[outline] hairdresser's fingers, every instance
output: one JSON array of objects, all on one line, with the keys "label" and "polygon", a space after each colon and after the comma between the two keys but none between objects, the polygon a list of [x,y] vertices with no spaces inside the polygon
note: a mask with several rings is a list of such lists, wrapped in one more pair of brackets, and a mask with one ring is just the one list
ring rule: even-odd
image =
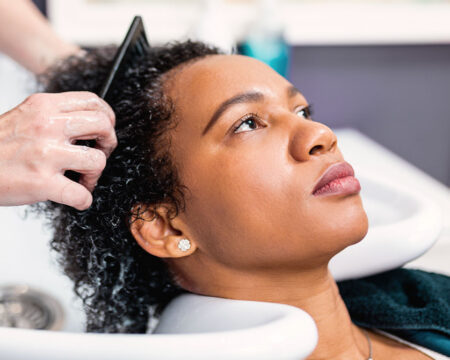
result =
[{"label": "hairdresser's fingers", "polygon": [[106,156],[104,152],[100,150],[84,146],[72,145],[67,145],[64,149],[59,161],[59,166],[62,171],[69,170],[78,172],[82,174],[79,181],[85,187],[92,192],[102,172],[106,165]]},{"label": "hairdresser's fingers", "polygon": [[72,144],[77,140],[85,140],[92,139],[96,140],[96,148],[104,152],[107,157],[110,155],[117,145],[117,139],[114,128],[105,113],[94,111],[86,112],[74,112],[67,116],[64,127],[64,134]]},{"label": "hairdresser's fingers", "polygon": [[102,172],[106,165],[106,156],[103,151],[85,146],[73,145],[69,145],[65,147],[64,155],[64,159],[61,160],[59,165],[62,171],[69,170],[75,171],[82,174],[79,180],[80,184],[86,187],[89,191],[93,191]]},{"label": "hairdresser's fingers", "polygon": [[85,187],[92,193],[94,189],[97,184],[97,182],[101,175],[102,171],[97,171],[95,172],[86,172],[81,174],[79,181],[79,183]]},{"label": "hairdresser's fingers", "polygon": [[84,210],[88,208],[92,203],[92,196],[90,192],[83,186],[73,181],[62,175],[58,174],[52,178],[51,184],[49,184],[47,198],[52,201],[67,205],[75,208],[79,210]]},{"label": "hairdresser's fingers", "polygon": [[58,149],[54,151],[53,156],[58,157],[54,160],[57,167],[61,170],[71,170],[84,173],[98,171],[102,171],[106,164],[106,156],[103,151],[91,147],[76,145],[64,145],[58,147]]},{"label": "hairdresser's fingers", "polygon": [[63,92],[65,93],[52,94],[55,98],[58,108],[62,112],[87,111],[98,111],[105,112],[110,120],[113,127],[115,126],[115,115],[113,111],[109,105],[102,99],[97,95],[93,93],[84,91],[80,91],[76,92]]}]

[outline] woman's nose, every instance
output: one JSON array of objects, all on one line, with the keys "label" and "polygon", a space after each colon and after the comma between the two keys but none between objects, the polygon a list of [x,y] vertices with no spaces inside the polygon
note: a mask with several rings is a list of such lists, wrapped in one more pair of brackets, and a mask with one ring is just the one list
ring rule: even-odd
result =
[{"label": "woman's nose", "polygon": [[291,156],[298,161],[307,161],[312,157],[321,155],[335,151],[337,144],[337,138],[330,128],[323,124],[312,121],[306,121],[295,128],[290,144],[289,149]]}]

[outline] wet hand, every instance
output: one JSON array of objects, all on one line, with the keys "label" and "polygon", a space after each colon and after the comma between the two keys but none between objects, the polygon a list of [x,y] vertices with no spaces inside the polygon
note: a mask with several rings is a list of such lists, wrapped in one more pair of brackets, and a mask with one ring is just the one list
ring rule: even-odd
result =
[{"label": "wet hand", "polygon": [[[117,140],[114,129],[115,123],[115,116],[109,105],[95,94],[88,92],[68,92],[56,94],[33,94],[14,109],[0,116],[0,205],[6,206],[27,204],[49,200],[68,205],[80,210],[88,209],[92,202],[92,192],[106,164],[106,160],[117,145]],[[68,169],[81,174],[79,182],[72,181],[63,175]],[[95,148],[77,145],[76,140],[96,140]]]}]

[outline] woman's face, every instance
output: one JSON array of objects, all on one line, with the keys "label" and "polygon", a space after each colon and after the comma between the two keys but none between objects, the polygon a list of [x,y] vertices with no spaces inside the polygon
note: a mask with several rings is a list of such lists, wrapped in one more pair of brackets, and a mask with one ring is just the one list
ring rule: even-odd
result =
[{"label": "woman's face", "polygon": [[181,182],[190,190],[186,192],[186,209],[177,216],[188,226],[184,236],[197,244],[197,250],[189,256],[202,256],[215,263],[237,270],[284,268],[294,269],[305,268],[325,262],[342,249],[362,239],[367,231],[367,219],[358,193],[347,195],[317,196],[311,194],[319,178],[331,164],[344,161],[338,148],[335,134],[326,126],[307,118],[305,108],[308,104],[304,96],[286,80],[264,64],[251,58],[234,55],[219,55],[208,57],[173,72],[166,83],[166,91],[174,103],[177,126],[172,132],[172,154],[178,168]]}]

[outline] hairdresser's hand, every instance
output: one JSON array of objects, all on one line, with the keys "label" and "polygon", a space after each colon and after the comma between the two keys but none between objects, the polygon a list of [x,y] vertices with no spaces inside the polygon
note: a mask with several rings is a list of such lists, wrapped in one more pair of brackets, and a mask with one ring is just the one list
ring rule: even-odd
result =
[{"label": "hairdresser's hand", "polygon": [[[49,200],[68,205],[83,211],[92,204],[92,191],[106,164],[106,159],[118,144],[114,129],[115,116],[109,105],[92,92],[67,92],[56,94],[33,94],[21,104],[7,113],[0,115],[0,205],[6,206],[27,204]],[[70,180],[62,174],[67,170],[72,170],[82,174],[79,183]],[[74,145],[76,140],[85,140],[96,139],[96,148]]]}]

